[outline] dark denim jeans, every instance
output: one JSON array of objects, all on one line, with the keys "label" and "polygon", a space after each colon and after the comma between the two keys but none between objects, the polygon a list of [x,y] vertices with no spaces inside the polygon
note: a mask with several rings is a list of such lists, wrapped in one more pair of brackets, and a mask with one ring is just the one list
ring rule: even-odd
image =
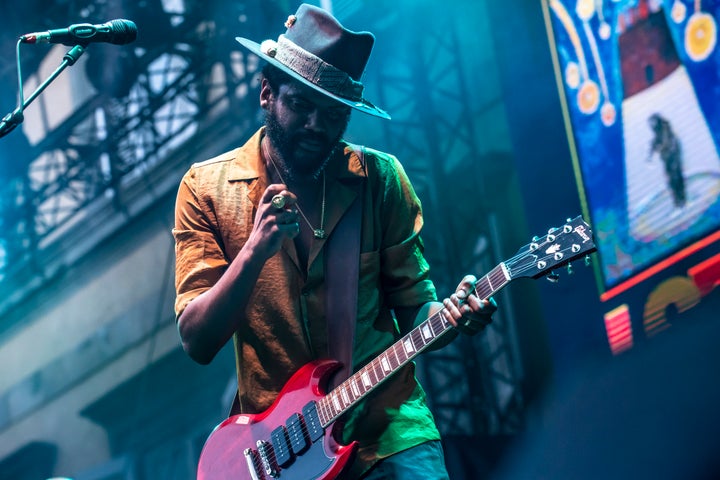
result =
[{"label": "dark denim jeans", "polygon": [[442,446],[440,441],[430,441],[398,453],[379,461],[363,478],[363,480],[450,480],[445,465]]}]

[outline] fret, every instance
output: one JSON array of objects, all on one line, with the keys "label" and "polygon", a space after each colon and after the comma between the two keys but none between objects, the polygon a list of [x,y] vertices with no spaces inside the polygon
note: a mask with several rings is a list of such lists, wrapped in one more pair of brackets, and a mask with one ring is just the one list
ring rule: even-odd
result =
[{"label": "fret", "polygon": [[377,359],[373,359],[369,364],[368,362],[368,371],[369,375],[368,376],[372,383],[370,388],[372,388],[379,383],[379,380],[377,375],[376,368]]},{"label": "fret", "polygon": [[[491,276],[486,276],[488,285],[492,292],[496,291],[493,285]],[[491,271],[490,273],[492,273]]]},{"label": "fret", "polygon": [[331,417],[328,411],[327,406],[327,396],[319,400],[317,403],[319,407],[319,412],[320,420],[323,425],[327,423]]},{"label": "fret", "polygon": [[503,264],[499,264],[486,275],[491,291],[485,294],[484,294],[482,298],[486,298],[496,291],[505,286],[505,284],[509,281],[509,277],[505,268]]},{"label": "fret", "polygon": [[378,357],[371,362],[372,368],[372,370],[375,375],[376,380],[375,385],[379,384],[385,377],[380,360],[379,361],[380,357]]},{"label": "fret", "polygon": [[388,357],[385,354],[378,358],[380,358],[380,363],[383,370],[383,373],[386,374],[392,370]]},{"label": "fret", "polygon": [[332,403],[335,408],[335,414],[339,413],[342,409],[342,406],[341,406],[338,398],[335,392],[334,392],[330,394],[330,395]]},{"label": "fret", "polygon": [[367,390],[368,389],[372,387],[372,382],[369,376],[369,372],[368,372],[367,368],[362,369],[364,370],[361,376],[363,383]]},{"label": "fret", "polygon": [[326,409],[329,416],[331,417],[335,414],[334,413],[332,402],[332,397],[330,396],[327,397]]},{"label": "fret", "polygon": [[427,322],[430,327],[430,329],[433,334],[433,339],[437,337],[437,335],[441,330],[437,324],[435,323],[436,317],[434,315],[428,319]]},{"label": "fret", "polygon": [[347,406],[351,404],[352,403],[348,392],[347,389],[341,386],[340,391],[341,397],[343,401],[345,406]]},{"label": "fret", "polygon": [[[387,378],[392,371],[392,369],[389,358],[385,351],[377,360],[376,366],[380,374],[378,381],[378,383]],[[385,368],[386,365],[391,369],[387,370]]]},{"label": "fret", "polygon": [[356,399],[360,397],[361,393],[357,383],[357,380],[353,377],[351,377],[351,381],[350,384],[352,392]]},{"label": "fret", "polygon": [[333,405],[333,400],[332,396],[328,396],[327,399],[328,401],[326,405],[327,411],[329,416],[331,417],[335,415],[335,411]]},{"label": "fret", "polygon": [[506,280],[505,275],[502,269],[497,266],[490,274],[493,280],[493,291],[496,291],[498,288],[503,286]]},{"label": "fret", "polygon": [[405,355],[404,349],[403,349],[401,344],[397,343],[392,346],[392,348],[393,352],[396,360],[397,360],[397,364],[396,368],[403,364],[408,358],[406,354],[403,359],[401,353]]},{"label": "fret", "polygon": [[412,344],[416,351],[421,350],[424,346],[424,342],[422,338],[422,336],[418,328],[413,329],[409,334]]},{"label": "fret", "polygon": [[[384,375],[386,376],[397,368],[397,361],[395,356],[394,358],[393,352],[390,351],[391,347],[386,351],[386,353],[384,356],[386,362],[389,367],[389,371],[383,370]],[[382,366],[385,367],[385,365]]]},{"label": "fret", "polygon": [[449,323],[443,315],[438,315],[441,325],[441,329],[444,330],[449,326]]},{"label": "fret", "polygon": [[[423,322],[366,365],[318,402],[318,417],[325,426],[362,398],[379,384],[445,332],[451,327],[450,323],[439,311]],[[483,290],[493,291],[493,286],[502,285],[504,274],[502,270],[497,269],[490,273],[494,274],[492,282],[488,276],[482,278],[475,285],[476,293],[483,298],[487,298],[490,294],[483,296],[478,292]]]},{"label": "fret", "polygon": [[[395,369],[395,365],[393,363],[393,359],[391,353],[389,349],[381,356],[381,360],[380,364],[382,368],[383,378],[386,378]],[[388,369],[385,368],[388,367]]]},{"label": "fret", "polygon": [[422,350],[427,344],[426,340],[425,342],[425,337],[422,332],[423,325],[419,325],[421,326],[415,328],[415,330],[413,330],[413,338],[418,341],[415,344],[420,346],[419,350]]},{"label": "fret", "polygon": [[402,363],[402,362],[398,355],[397,348],[397,344],[395,343],[388,348],[388,353],[390,358],[392,369],[395,370],[399,368]]},{"label": "fret", "polygon": [[394,358],[396,362],[392,369],[396,369],[400,367],[404,362],[407,358],[403,359],[402,358],[400,354],[397,352],[403,352],[403,351],[400,344],[396,343],[392,345],[391,350],[392,348],[393,358]]},{"label": "fret", "polygon": [[492,295],[493,290],[491,285],[488,276],[486,275],[476,282],[475,289],[476,294],[479,298],[484,299]]},{"label": "fret", "polygon": [[[439,311],[423,322],[366,365],[318,402],[318,416],[325,425],[334,419],[362,398],[379,384],[412,358],[422,351],[437,338],[448,330],[452,325]],[[508,280],[507,275],[502,266],[498,266],[487,275],[478,280],[475,285],[475,293],[481,298],[488,298],[494,292],[503,287]]]},{"label": "fret", "polygon": [[378,374],[378,359],[376,358],[369,363],[371,373],[374,378],[373,385],[373,387],[378,384],[379,384],[383,377]]},{"label": "fret", "polygon": [[316,401],[317,409],[318,416],[320,424],[324,424],[326,420],[325,414],[323,413],[322,408],[325,397],[322,398]]},{"label": "fret", "polygon": [[413,354],[416,350],[415,346],[412,340],[412,336],[411,335],[407,335],[403,341],[403,344],[404,350],[408,358]]},{"label": "fret", "polygon": [[429,343],[425,340],[429,340],[433,338],[432,330],[431,329],[428,322],[426,321],[420,326],[424,343],[425,344]]},{"label": "fret", "polygon": [[430,320],[436,337],[440,334],[445,331],[447,327],[447,323],[442,314],[436,313]]}]

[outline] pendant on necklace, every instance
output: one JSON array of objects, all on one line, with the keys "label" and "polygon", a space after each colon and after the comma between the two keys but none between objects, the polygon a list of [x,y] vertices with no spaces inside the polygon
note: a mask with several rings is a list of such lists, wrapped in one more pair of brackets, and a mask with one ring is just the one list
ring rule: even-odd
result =
[{"label": "pendant on necklace", "polygon": [[320,228],[318,229],[314,229],[313,231],[314,237],[320,239],[324,239],[325,237],[325,230]]}]

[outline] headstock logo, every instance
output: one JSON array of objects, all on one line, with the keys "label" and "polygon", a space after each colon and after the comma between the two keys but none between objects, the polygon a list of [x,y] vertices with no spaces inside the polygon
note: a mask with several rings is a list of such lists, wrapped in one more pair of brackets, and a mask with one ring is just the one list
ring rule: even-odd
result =
[{"label": "headstock logo", "polygon": [[586,242],[591,240],[591,238],[587,235],[585,226],[581,225],[574,229],[575,232],[582,238],[584,242]]}]

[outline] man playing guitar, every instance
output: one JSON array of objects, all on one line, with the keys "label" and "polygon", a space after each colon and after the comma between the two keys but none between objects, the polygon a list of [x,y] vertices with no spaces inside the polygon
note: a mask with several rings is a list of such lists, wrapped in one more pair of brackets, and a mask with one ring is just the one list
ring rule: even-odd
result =
[{"label": "man playing guitar", "polygon": [[[363,98],[361,78],[375,39],[371,33],[349,31],[323,9],[304,4],[287,20],[285,34],[260,44],[238,37],[240,44],[265,60],[259,103],[265,114],[265,124],[243,146],[191,167],[182,180],[177,198],[174,234],[176,241],[176,315],[183,348],[193,360],[206,365],[232,337],[237,361],[238,390],[231,424],[265,423],[273,415],[281,420],[267,427],[267,437],[232,455],[226,468],[222,451],[199,467],[198,478],[294,478],[447,479],[438,431],[415,376],[411,354],[434,333],[430,325],[418,330],[417,340],[406,340],[400,353],[375,358],[404,335],[432,318],[453,332],[476,333],[486,327],[496,307],[492,300],[478,298],[473,275],[466,276],[451,296],[439,303],[423,253],[421,205],[403,168],[395,156],[342,141],[352,108],[388,120],[390,115]],[[300,404],[285,412],[278,397],[292,398],[302,367],[310,362],[336,357],[347,367],[338,383],[373,360],[374,370],[360,373],[331,399]],[[342,428],[332,428],[338,447],[353,442],[353,453],[342,464],[310,472],[313,443],[336,418],[341,411]],[[315,382],[337,364],[317,363],[305,380],[315,396],[320,388]],[[337,304],[350,303],[349,314],[336,319]],[[451,332],[432,348],[454,338]],[[319,459],[330,458],[326,446]],[[350,345],[346,350],[333,350],[343,343]]]}]

